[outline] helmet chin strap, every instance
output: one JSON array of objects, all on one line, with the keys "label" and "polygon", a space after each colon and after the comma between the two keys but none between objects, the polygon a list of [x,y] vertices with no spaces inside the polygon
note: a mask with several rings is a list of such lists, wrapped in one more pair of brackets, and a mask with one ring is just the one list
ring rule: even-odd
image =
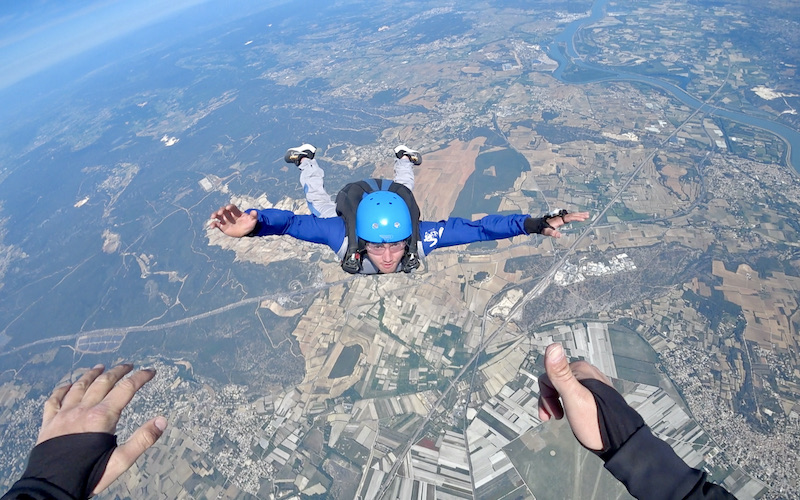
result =
[{"label": "helmet chin strap", "polygon": [[342,261],[341,266],[344,271],[350,274],[359,274],[363,267],[363,257],[364,251],[360,250],[350,254],[350,255],[345,257]]},{"label": "helmet chin strap", "polygon": [[409,273],[416,269],[420,267],[420,260],[415,253],[408,252],[401,262],[402,269],[404,273]]},{"label": "helmet chin strap", "polygon": [[406,253],[401,261],[402,271],[406,273],[409,273],[416,269],[420,267],[421,262],[416,252],[416,248],[412,249],[409,243],[406,247]]}]

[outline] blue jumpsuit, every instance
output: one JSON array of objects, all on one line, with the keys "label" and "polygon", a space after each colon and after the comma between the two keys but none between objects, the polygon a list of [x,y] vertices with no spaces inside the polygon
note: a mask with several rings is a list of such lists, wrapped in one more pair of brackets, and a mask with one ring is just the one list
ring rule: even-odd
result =
[{"label": "blue jumpsuit", "polygon": [[[481,241],[504,239],[527,234],[524,228],[524,222],[531,216],[524,214],[512,215],[489,215],[477,221],[454,217],[438,222],[420,221],[420,241],[418,245],[418,254],[422,259],[435,249]],[[290,211],[274,209],[248,209],[247,212],[256,211],[258,215],[258,224],[250,236],[288,235],[304,241],[328,245],[340,259],[344,257],[348,244],[344,219],[338,217],[322,218],[311,215],[297,215]],[[375,274],[379,272],[368,259],[364,259],[362,274]],[[402,271],[398,265],[398,272]]]}]

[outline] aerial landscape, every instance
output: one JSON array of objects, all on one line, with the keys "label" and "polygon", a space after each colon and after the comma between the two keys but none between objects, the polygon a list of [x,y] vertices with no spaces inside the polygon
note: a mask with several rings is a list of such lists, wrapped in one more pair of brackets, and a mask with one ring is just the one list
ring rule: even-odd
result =
[{"label": "aerial landscape", "polygon": [[[120,439],[158,413],[170,422],[164,436],[99,498],[448,498],[501,499],[632,498],[594,455],[579,446],[565,421],[543,423],[536,412],[545,346],[559,341],[571,359],[587,360],[613,379],[616,388],[683,460],[741,499],[800,499],[800,78],[800,4],[783,1],[649,0],[442,2],[337,2],[309,9],[309,2],[243,2],[234,8],[211,0],[188,2],[43,68],[11,78],[12,50],[0,62],[0,234],[0,491],[6,491],[22,473],[38,430],[44,401],[58,382],[98,363],[129,362],[158,371],[122,415]],[[296,166],[283,161],[287,147],[314,143],[329,193],[364,177],[392,178],[393,148],[403,142],[423,152],[413,191],[424,220],[520,213],[539,216],[557,208],[590,212],[590,220],[563,227],[560,240],[535,235],[436,249],[415,273],[349,276],[329,247],[287,237],[229,238],[209,225],[209,214],[224,204],[309,213]],[[9,14],[0,24],[37,20],[51,31],[79,15],[44,1],[53,18],[32,10]],[[26,39],[9,33],[0,48]],[[100,15],[112,2],[80,16]]]}]

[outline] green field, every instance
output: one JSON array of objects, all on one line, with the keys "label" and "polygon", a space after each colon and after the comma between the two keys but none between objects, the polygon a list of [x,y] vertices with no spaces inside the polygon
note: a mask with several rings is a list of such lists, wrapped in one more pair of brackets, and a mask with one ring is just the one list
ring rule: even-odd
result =
[{"label": "green field", "polygon": [[642,383],[654,386],[659,386],[660,375],[656,366],[658,359],[652,347],[635,332],[620,325],[609,324],[609,333],[614,355],[618,378],[628,381]]},{"label": "green field", "polygon": [[587,451],[579,445],[566,422],[562,420],[543,424],[503,448],[537,500],[562,500],[566,498],[588,500],[607,500],[632,498],[621,484],[603,468],[603,463],[599,458]]}]

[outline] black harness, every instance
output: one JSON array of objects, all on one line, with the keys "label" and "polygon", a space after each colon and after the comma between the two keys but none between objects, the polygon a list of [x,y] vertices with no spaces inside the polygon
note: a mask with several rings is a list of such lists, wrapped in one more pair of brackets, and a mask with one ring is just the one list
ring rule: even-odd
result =
[{"label": "black harness", "polygon": [[412,192],[402,184],[384,179],[368,179],[345,185],[338,193],[336,199],[336,212],[345,221],[348,246],[341,263],[342,269],[351,274],[357,274],[361,271],[363,259],[366,252],[366,242],[358,237],[356,233],[356,218],[357,208],[363,197],[372,192],[382,190],[392,192],[401,197],[409,209],[412,222],[412,233],[408,240],[406,252],[400,264],[402,271],[408,273],[420,266],[420,261],[416,253],[418,248],[420,211]]}]

